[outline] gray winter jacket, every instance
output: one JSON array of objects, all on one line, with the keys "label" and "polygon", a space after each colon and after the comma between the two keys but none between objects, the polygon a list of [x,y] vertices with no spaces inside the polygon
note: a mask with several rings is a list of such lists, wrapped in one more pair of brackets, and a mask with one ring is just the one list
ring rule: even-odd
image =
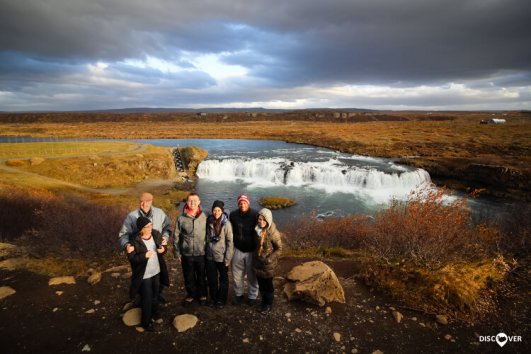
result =
[{"label": "gray winter jacket", "polygon": [[234,251],[232,227],[230,222],[226,214],[222,214],[221,219],[221,223],[222,225],[220,234],[218,238],[215,232],[214,223],[215,220],[213,215],[209,216],[207,220],[207,232],[206,255],[207,260],[212,260],[216,262],[225,262],[229,263],[231,261]]},{"label": "gray winter jacket", "polygon": [[174,254],[176,257],[187,256],[205,256],[206,236],[206,223],[207,217],[202,211],[194,218],[183,212],[183,214],[177,217],[174,235]]},{"label": "gray winter jacket", "polygon": [[132,242],[132,236],[136,235],[138,232],[136,225],[136,221],[140,216],[144,216],[148,218],[152,221],[153,229],[161,233],[162,237],[168,241],[170,234],[170,224],[167,216],[163,210],[152,206],[149,212],[146,214],[139,208],[129,213],[126,218],[118,235],[121,249],[123,250],[128,243]]}]

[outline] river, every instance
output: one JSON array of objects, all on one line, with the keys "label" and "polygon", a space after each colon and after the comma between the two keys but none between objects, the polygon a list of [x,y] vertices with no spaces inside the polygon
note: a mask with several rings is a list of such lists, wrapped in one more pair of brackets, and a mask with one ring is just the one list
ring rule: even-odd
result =
[{"label": "river", "polygon": [[132,141],[170,147],[185,146],[198,146],[210,152],[208,158],[200,164],[197,171],[198,179],[196,189],[202,200],[203,207],[209,209],[215,199],[223,200],[230,211],[236,208],[236,196],[242,193],[248,193],[251,198],[251,208],[262,208],[257,204],[260,198],[268,196],[284,196],[296,201],[296,205],[289,208],[274,211],[275,218],[282,224],[303,214],[308,215],[313,212],[319,217],[342,216],[351,213],[371,213],[388,203],[392,198],[405,199],[408,193],[416,188],[428,186],[431,181],[429,175],[426,171],[398,164],[395,160],[340,153],[332,150],[308,145],[288,143],[280,141],[233,139],[148,139]]},{"label": "river", "polygon": [[[190,146],[198,146],[210,152],[208,158],[199,165],[197,172],[198,178],[196,189],[202,200],[202,207],[209,212],[213,201],[217,199],[224,201],[228,210],[237,209],[236,196],[242,193],[248,193],[251,198],[251,207],[259,209],[258,199],[269,196],[283,196],[294,200],[297,204],[289,208],[274,211],[274,217],[281,226],[302,215],[309,215],[313,213],[318,217],[342,216],[353,213],[372,213],[387,205],[393,198],[404,200],[411,191],[428,186],[431,182],[429,174],[424,170],[398,164],[396,159],[379,158],[341,153],[333,150],[307,145],[265,140],[227,139],[132,139],[124,140],[167,147]],[[476,215],[482,212],[494,213],[507,205],[505,200],[480,199],[470,200],[469,204]],[[87,140],[92,139],[20,138],[0,138],[0,142],[58,141]]]}]

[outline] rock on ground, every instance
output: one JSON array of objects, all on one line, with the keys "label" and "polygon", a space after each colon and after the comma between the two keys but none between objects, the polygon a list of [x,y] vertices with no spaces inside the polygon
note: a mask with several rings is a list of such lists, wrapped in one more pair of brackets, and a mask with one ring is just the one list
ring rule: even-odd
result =
[{"label": "rock on ground", "polygon": [[140,324],[141,322],[141,308],[133,308],[129,310],[123,315],[123,316],[122,320],[126,326],[136,326]]},{"label": "rock on ground", "polygon": [[392,314],[394,318],[397,323],[400,323],[403,318],[403,316],[400,312],[396,311],[393,311]]},{"label": "rock on ground", "polygon": [[16,292],[14,289],[8,286],[3,286],[1,287],[0,288],[0,299],[2,299],[8,296],[15,294]]},{"label": "rock on ground", "polygon": [[63,276],[61,277],[55,277],[50,279],[48,283],[48,285],[53,286],[53,285],[70,284],[76,284],[75,278],[72,276]]},{"label": "rock on ground", "polygon": [[87,282],[92,285],[94,285],[100,282],[102,277],[102,274],[99,272],[94,272],[88,277]]},{"label": "rock on ground", "polygon": [[345,303],[345,296],[344,291],[337,277],[331,268],[321,261],[310,261],[294,267],[286,276],[287,283],[284,286],[284,292],[289,300],[298,299],[322,306],[329,302],[336,302]]},{"label": "rock on ground", "polygon": [[178,331],[179,332],[183,332],[196,326],[198,319],[196,316],[189,314],[184,314],[182,315],[176,316],[173,321],[173,325]]},{"label": "rock on ground", "polygon": [[446,325],[448,324],[448,317],[445,315],[436,315],[436,320],[439,324]]}]

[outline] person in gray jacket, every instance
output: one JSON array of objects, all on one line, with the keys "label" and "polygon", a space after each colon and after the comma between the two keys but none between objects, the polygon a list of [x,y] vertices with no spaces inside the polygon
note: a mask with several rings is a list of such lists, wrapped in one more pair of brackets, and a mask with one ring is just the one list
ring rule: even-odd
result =
[{"label": "person in gray jacket", "polygon": [[[162,236],[162,245],[165,246],[168,244],[171,231],[169,220],[165,212],[161,209],[152,206],[154,197],[151,193],[144,192],[140,195],[139,202],[139,208],[129,213],[124,221],[118,236],[119,239],[120,249],[125,251],[127,255],[131,254],[136,249],[132,245],[132,241],[139,231],[137,227],[137,219],[140,217],[146,217],[151,221],[153,230],[158,231]],[[164,304],[165,300],[162,294],[163,286],[159,286],[159,301]]]},{"label": "person in gray jacket", "polygon": [[126,251],[129,255],[134,249],[131,245],[130,238],[138,232],[136,224],[137,219],[141,216],[147,217],[151,222],[153,226],[153,230],[160,232],[166,245],[169,240],[170,234],[170,224],[166,213],[162,210],[153,206],[153,194],[145,192],[141,194],[139,201],[139,208],[129,213],[124,221],[124,222],[118,236],[121,249]]},{"label": "person in gray jacket", "polygon": [[207,295],[205,265],[206,231],[206,216],[202,211],[200,207],[200,197],[195,193],[190,193],[187,198],[182,214],[177,217],[174,235],[174,254],[178,261],[182,266],[185,288],[187,293],[183,303],[185,305],[190,304],[195,300],[199,301],[201,305],[206,305]]},{"label": "person in gray jacket", "polygon": [[228,279],[228,267],[234,252],[233,241],[232,227],[227,215],[224,211],[224,202],[217,200],[212,204],[212,213],[207,220],[206,266],[210,297],[209,306],[214,306],[220,309],[224,307],[227,300],[229,280]]}]

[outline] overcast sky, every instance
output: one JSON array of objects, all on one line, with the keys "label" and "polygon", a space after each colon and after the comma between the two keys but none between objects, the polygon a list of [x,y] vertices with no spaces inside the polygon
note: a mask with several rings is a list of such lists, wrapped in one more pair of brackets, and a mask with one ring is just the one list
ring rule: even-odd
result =
[{"label": "overcast sky", "polygon": [[0,110],[9,111],[110,109],[132,107],[251,107],[282,108],[351,107],[377,109],[466,110],[489,109],[531,109],[531,0],[525,0],[148,0],[0,0]]}]

